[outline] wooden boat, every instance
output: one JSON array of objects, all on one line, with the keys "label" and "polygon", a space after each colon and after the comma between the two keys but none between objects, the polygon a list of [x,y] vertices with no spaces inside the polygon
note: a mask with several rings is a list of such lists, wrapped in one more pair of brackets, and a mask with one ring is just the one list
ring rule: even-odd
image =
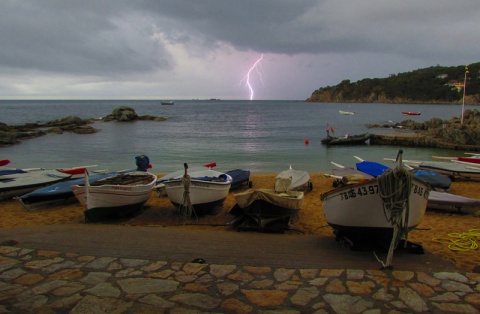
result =
[{"label": "wooden boat", "polygon": [[297,170],[292,169],[291,165],[288,170],[284,170],[277,175],[274,187],[275,192],[279,193],[280,192],[287,192],[297,190],[302,190],[306,189],[310,191],[314,190],[313,189],[313,185],[311,181],[310,183],[310,178],[309,174],[305,171]]},{"label": "wooden boat", "polygon": [[352,135],[347,134],[344,136],[336,137],[328,136],[325,138],[321,140],[321,143],[329,146],[338,145],[350,145],[361,144],[365,144],[366,141],[370,139],[371,135],[372,134],[366,133],[362,133],[364,134]]},{"label": "wooden boat", "polygon": [[355,115],[355,112],[349,111],[347,111],[339,110],[339,114],[344,115]]},{"label": "wooden boat", "polygon": [[231,185],[230,190],[238,188],[242,186],[242,185],[246,185],[247,187],[252,188],[253,184],[253,183],[250,179],[250,171],[246,170],[237,169],[234,169],[229,171],[225,172],[232,177],[232,181]]},{"label": "wooden boat", "polygon": [[[246,216],[251,221],[253,221],[253,226],[248,223],[249,227],[254,227],[255,229],[264,230],[272,223],[282,221],[287,227],[291,222],[291,218],[297,215],[303,204],[305,194],[301,191],[292,191],[279,193],[271,189],[258,189],[256,190],[250,189],[244,192],[235,194],[236,205],[228,213],[240,217]],[[248,221],[242,221],[240,228],[247,226]]]},{"label": "wooden boat", "polygon": [[480,165],[476,165],[465,163],[460,162],[442,161],[421,161],[419,162],[411,162],[413,163],[405,162],[409,165],[414,168],[428,170],[432,170],[442,174],[444,174],[454,179],[456,178],[469,179],[480,179]]},{"label": "wooden boat", "polygon": [[41,187],[53,184],[70,178],[72,174],[68,174],[55,170],[37,170],[35,171],[22,172],[3,175],[0,176],[0,200],[4,200],[25,194]]},{"label": "wooden boat", "polygon": [[374,177],[364,172],[358,170],[351,167],[346,167],[334,162],[330,162],[338,168],[333,169],[328,173],[323,174],[327,177],[336,179],[333,183],[333,187],[345,186],[346,185],[365,182],[370,180],[374,178]]},{"label": "wooden boat", "polygon": [[404,111],[403,111],[402,113],[403,115],[416,116],[421,115],[421,112]]},{"label": "wooden boat", "polygon": [[322,194],[323,210],[327,222],[334,230],[337,240],[346,239],[348,243],[354,244],[366,240],[372,240],[388,243],[397,242],[410,230],[414,228],[422,221],[426,208],[430,189],[428,184],[416,178],[406,169],[402,165],[401,160],[399,164],[394,170],[386,172],[374,179],[360,183],[343,186]]},{"label": "wooden boat", "polygon": [[[427,206],[427,210],[432,209],[448,211],[452,211],[466,213],[471,213],[480,210],[480,200],[468,198],[456,195],[443,191],[435,191],[430,191]],[[334,187],[344,186],[359,183],[365,182],[374,178],[368,174],[358,170],[349,167],[345,167],[332,162],[335,165],[340,169],[334,169],[329,173],[325,174],[326,177],[329,177],[337,179],[333,183]],[[415,169],[411,172],[415,174],[415,170],[422,171],[424,170]],[[391,171],[391,168],[386,170]],[[423,178],[416,175],[421,179]]]},{"label": "wooden boat", "polygon": [[16,168],[14,169],[10,169],[0,170],[0,176],[12,174],[26,173],[31,172],[42,170],[54,170],[70,175],[72,179],[74,178],[83,177],[83,175],[85,171],[85,169],[92,167],[96,167],[96,165],[91,165],[89,166],[83,166],[67,168],[48,169],[42,168],[36,168],[20,169]]},{"label": "wooden boat", "polygon": [[[417,178],[427,183],[435,190],[446,191],[450,188],[452,180],[449,176],[442,174],[432,170],[424,169],[417,169],[407,166],[412,174]],[[356,168],[360,171],[367,173],[375,177],[380,175],[386,171],[391,171],[392,169],[382,164],[375,162],[366,161],[357,156],[353,156],[357,159],[361,161],[356,164]]]},{"label": "wooden boat", "polygon": [[476,164],[480,164],[480,156],[465,157],[459,156],[432,156],[432,159],[435,160],[441,160],[458,161]]},{"label": "wooden boat", "polygon": [[[77,200],[73,192],[72,187],[76,185],[80,185],[85,182],[85,178],[78,178],[64,181],[40,188],[16,198],[26,210],[33,210],[61,204],[67,204]],[[89,176],[89,181],[92,182],[105,178],[120,174],[117,172],[113,173],[100,173]]]},{"label": "wooden boat", "polygon": [[81,185],[76,185],[72,187],[73,192],[75,196],[85,209],[85,217],[86,221],[99,221],[111,218],[128,216],[137,212],[142,208],[150,196],[157,179],[157,177],[151,173],[140,171],[132,171],[134,172],[122,173],[114,176],[101,179],[90,183],[88,176],[88,172],[85,173],[85,183]]},{"label": "wooden boat", "polygon": [[472,214],[480,211],[480,199],[475,199],[452,194],[451,193],[443,192],[431,191],[428,200],[427,209],[431,209],[445,211],[460,213]]},{"label": "wooden boat", "polygon": [[211,166],[207,169],[194,171],[187,173],[188,165],[184,164],[184,175],[171,175],[170,178],[163,181],[167,195],[173,205],[179,208],[180,213],[183,218],[189,218],[194,214],[204,214],[216,206],[221,205],[228,195],[232,181],[232,177],[225,173],[213,170]]}]

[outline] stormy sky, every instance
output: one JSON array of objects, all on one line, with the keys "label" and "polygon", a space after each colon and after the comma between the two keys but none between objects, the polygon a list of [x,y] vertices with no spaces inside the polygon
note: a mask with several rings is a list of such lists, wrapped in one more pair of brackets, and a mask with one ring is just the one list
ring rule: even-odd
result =
[{"label": "stormy sky", "polygon": [[[479,47],[480,39],[480,0],[404,0],[400,1],[370,0],[145,0],[81,0],[0,0],[0,99],[211,99],[304,100],[320,87],[335,85],[346,79],[356,81],[365,78],[382,78],[394,74],[437,65],[456,66],[480,61]],[[253,96],[245,79],[250,69],[249,81]],[[251,67],[262,57],[256,68]]]}]

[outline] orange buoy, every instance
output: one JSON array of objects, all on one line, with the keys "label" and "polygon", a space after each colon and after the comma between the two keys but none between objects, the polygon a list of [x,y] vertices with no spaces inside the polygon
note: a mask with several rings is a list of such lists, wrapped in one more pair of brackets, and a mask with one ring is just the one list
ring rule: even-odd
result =
[{"label": "orange buoy", "polygon": [[307,138],[307,141],[306,139],[304,143],[307,145],[309,144],[309,140]]}]

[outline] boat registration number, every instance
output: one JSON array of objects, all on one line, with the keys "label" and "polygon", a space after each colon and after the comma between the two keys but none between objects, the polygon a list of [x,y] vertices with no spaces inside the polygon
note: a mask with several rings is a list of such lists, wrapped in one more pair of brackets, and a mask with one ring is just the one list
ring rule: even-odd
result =
[{"label": "boat registration number", "polygon": [[411,192],[415,194],[419,195],[428,199],[428,189],[426,189],[423,187],[419,186],[415,184],[412,184],[412,190]]},{"label": "boat registration number", "polygon": [[378,194],[378,185],[376,184],[374,185],[364,186],[360,187],[357,189],[353,189],[353,188],[345,192],[340,193],[341,199],[342,200],[347,200],[352,198],[356,198],[358,196],[363,196],[375,194]]}]

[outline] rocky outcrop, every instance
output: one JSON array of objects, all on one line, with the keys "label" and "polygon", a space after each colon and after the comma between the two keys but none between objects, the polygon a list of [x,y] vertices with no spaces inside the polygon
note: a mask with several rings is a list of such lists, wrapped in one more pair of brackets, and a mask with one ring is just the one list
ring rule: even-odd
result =
[{"label": "rocky outcrop", "polygon": [[103,121],[111,121],[126,122],[139,120],[152,121],[163,121],[167,119],[164,119],[166,118],[149,115],[138,116],[134,109],[129,107],[123,106],[121,106],[114,109],[111,114],[106,116],[107,117],[102,118]]},{"label": "rocky outcrop", "polygon": [[474,151],[480,151],[480,112],[477,110],[466,110],[464,113],[464,120],[462,124],[461,118],[455,117],[449,120],[444,120],[437,118],[433,118],[428,121],[421,123],[410,120],[406,120],[394,125],[373,125],[369,127],[385,127],[415,131],[409,134],[401,133],[396,133],[384,135],[373,135],[370,140],[370,144],[385,145],[391,145],[413,147],[421,147],[444,148]]},{"label": "rocky outcrop", "polygon": [[81,134],[88,134],[95,133],[97,130],[88,124],[92,122],[92,120],[84,120],[77,117],[70,116],[65,118],[44,123],[28,123],[21,125],[10,126],[0,122],[0,146],[5,146],[17,144],[24,140],[45,135],[49,133],[61,134],[67,132]]},{"label": "rocky outcrop", "polygon": [[[15,125],[11,126],[0,122],[0,146],[7,146],[21,143],[24,140],[39,137],[50,133],[57,134],[62,134],[65,132],[80,134],[89,134],[96,133],[98,130],[89,125],[99,120],[97,119],[84,119],[74,116],[69,116],[64,118],[43,123],[28,123],[21,125]],[[115,108],[111,114],[101,119],[103,121],[118,121],[122,122],[139,120],[154,121],[162,121],[166,120],[165,118],[148,115],[138,116],[132,108],[122,106]]]}]

